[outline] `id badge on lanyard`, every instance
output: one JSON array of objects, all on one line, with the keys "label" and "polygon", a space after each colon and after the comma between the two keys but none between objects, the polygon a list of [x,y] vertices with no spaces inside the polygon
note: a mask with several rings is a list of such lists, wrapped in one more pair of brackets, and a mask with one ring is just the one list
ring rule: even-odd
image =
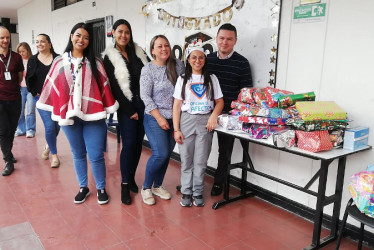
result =
[{"label": "id badge on lanyard", "polygon": [[4,77],[5,75],[5,80],[9,80],[7,81],[11,80],[11,75],[9,71],[8,72],[9,63],[10,65],[11,55],[12,54],[10,51],[10,55],[7,63],[6,65],[0,56],[0,59],[3,64],[4,64],[5,68]]},{"label": "id badge on lanyard", "polygon": [[5,79],[6,80],[11,80],[11,76],[10,72],[6,71],[5,73],[4,71]]}]

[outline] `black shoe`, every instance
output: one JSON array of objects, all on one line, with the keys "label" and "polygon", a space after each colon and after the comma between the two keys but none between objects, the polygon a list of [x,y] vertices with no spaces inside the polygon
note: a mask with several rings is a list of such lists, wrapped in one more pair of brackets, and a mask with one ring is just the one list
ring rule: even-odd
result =
[{"label": "black shoe", "polygon": [[177,185],[176,188],[176,190],[180,192],[181,190],[181,185]]},{"label": "black shoe", "polygon": [[222,193],[223,189],[223,186],[219,184],[214,184],[211,191],[211,196],[218,196]]},{"label": "black shoe", "polygon": [[97,191],[98,202],[100,205],[107,204],[109,202],[109,198],[108,194],[107,194],[105,189],[102,189]]},{"label": "black shoe", "polygon": [[127,184],[121,183],[121,199],[122,203],[126,205],[130,205],[132,201],[130,194],[130,188],[129,184]]},{"label": "black shoe", "polygon": [[138,193],[139,191],[139,189],[134,179],[133,179],[129,182],[128,186],[129,184],[129,190],[135,193]]},{"label": "black shoe", "polygon": [[81,187],[77,195],[75,196],[74,201],[75,204],[80,204],[84,202],[85,202],[86,198],[90,195],[90,192],[88,187]]},{"label": "black shoe", "polygon": [[[13,157],[12,158],[10,162],[15,163],[17,163],[17,159]],[[7,161],[4,162],[7,163]]]},{"label": "black shoe", "polygon": [[7,162],[5,166],[3,172],[2,170],[2,175],[5,176],[9,176],[14,170],[14,166],[12,162]]}]

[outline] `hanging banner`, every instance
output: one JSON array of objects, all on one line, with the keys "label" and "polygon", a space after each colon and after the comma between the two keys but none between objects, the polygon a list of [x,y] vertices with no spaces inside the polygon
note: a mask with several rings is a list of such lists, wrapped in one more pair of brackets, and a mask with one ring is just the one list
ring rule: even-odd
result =
[{"label": "hanging banner", "polygon": [[185,60],[185,49],[190,43],[197,42],[201,42],[205,50],[206,54],[213,53],[217,50],[216,39],[217,32],[220,26],[226,23],[231,23],[236,27],[238,40],[234,48],[235,51],[247,58],[251,66],[253,81],[255,86],[260,87],[264,87],[275,83],[276,70],[278,31],[280,4],[280,0],[247,1],[243,0],[156,0],[152,1],[146,1],[141,10],[146,20],[146,29],[145,34],[146,50],[151,59],[149,44],[153,37],[160,34],[165,35],[169,40],[172,50],[172,54],[177,58],[181,60]]},{"label": "hanging banner", "polygon": [[233,14],[232,7],[230,6],[213,14],[208,16],[202,17],[189,17],[181,16],[177,17],[172,15],[163,9],[157,9],[158,13],[158,19],[165,22],[169,26],[178,28],[183,29],[191,30],[192,29],[196,30],[205,29],[209,29],[212,27],[216,27],[220,25],[222,20],[222,23],[226,23],[231,21]]}]

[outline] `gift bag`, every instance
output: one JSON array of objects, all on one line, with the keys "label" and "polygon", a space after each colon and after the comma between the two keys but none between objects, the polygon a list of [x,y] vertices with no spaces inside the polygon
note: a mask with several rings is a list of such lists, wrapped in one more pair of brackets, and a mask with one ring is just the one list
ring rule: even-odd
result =
[{"label": "gift bag", "polygon": [[296,132],[297,140],[297,144],[298,148],[309,151],[314,152],[316,152],[330,150],[333,148],[330,139],[328,131],[315,131],[309,132],[297,130]]},{"label": "gift bag", "polygon": [[[371,217],[374,217],[374,173],[369,171],[363,171],[350,176],[350,182],[348,187],[351,195],[356,205],[361,212]],[[370,170],[369,165],[367,170]]]}]

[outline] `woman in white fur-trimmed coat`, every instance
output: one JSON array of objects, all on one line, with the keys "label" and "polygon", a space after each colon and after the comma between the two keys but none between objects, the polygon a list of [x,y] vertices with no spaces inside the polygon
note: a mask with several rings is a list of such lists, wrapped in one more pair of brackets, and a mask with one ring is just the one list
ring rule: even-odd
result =
[{"label": "woman in white fur-trimmed coat", "polygon": [[121,186],[121,200],[123,204],[130,205],[132,201],[131,199],[130,192],[138,193],[138,187],[135,181],[135,175],[142,149],[142,144],[145,132],[143,126],[144,108],[144,104],[140,97],[140,86],[139,81],[142,68],[149,60],[145,53],[133,40],[132,32],[130,24],[125,19],[119,19],[113,24],[112,35],[115,41],[114,46],[107,47],[103,54],[104,59],[103,63],[110,82],[111,89],[114,97],[119,103],[119,107],[117,114],[122,140],[122,148],[120,158],[120,167],[122,179]]}]

